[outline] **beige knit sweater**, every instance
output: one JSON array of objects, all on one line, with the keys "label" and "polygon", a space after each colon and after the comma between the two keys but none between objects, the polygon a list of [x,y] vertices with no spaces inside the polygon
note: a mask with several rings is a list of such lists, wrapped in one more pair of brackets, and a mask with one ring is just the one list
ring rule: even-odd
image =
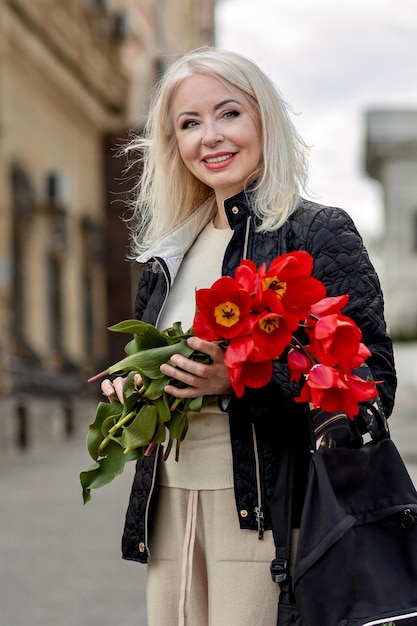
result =
[{"label": "beige knit sweater", "polygon": [[[203,410],[199,413],[188,413],[189,427],[185,440],[181,443],[179,462],[175,461],[174,449],[171,453],[167,462],[162,464],[159,481],[161,485],[187,489],[223,489],[233,487],[233,476],[228,415],[218,409],[217,396],[205,398]],[[195,309],[195,289],[210,287],[221,275],[221,267],[224,253],[232,234],[231,229],[216,229],[211,220],[185,256],[169,296],[159,323],[160,328],[167,328],[177,321],[181,321],[184,330],[188,330],[192,325]]]}]

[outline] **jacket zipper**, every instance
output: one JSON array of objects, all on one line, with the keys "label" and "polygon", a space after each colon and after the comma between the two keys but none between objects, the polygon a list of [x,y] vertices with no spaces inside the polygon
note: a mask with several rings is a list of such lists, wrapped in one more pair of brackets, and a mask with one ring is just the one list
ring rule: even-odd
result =
[{"label": "jacket zipper", "polygon": [[249,238],[250,229],[251,221],[251,216],[249,215],[247,219],[246,226],[245,237],[244,242],[243,259],[247,259],[248,244]]},{"label": "jacket zipper", "polygon": [[[255,425],[252,423],[252,429],[255,463],[257,498],[257,505],[254,510],[257,524],[258,536],[258,540],[264,540],[264,515],[262,507],[261,485],[260,474],[260,466]],[[251,216],[248,216],[246,227],[244,243],[243,258],[247,259],[248,246],[251,222]]]},{"label": "jacket zipper", "polygon": [[259,456],[257,442],[256,430],[254,424],[252,424],[252,430],[254,450],[255,462],[256,481],[257,495],[257,505],[254,510],[256,518],[258,533],[258,539],[263,541],[264,535],[264,515],[262,507],[261,485],[260,474],[260,469]]}]

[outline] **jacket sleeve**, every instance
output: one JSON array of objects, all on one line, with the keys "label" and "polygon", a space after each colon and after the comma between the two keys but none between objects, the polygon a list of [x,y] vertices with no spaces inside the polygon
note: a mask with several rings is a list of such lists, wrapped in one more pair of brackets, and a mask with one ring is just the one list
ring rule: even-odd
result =
[{"label": "jacket sleeve", "polygon": [[384,317],[384,306],[383,295],[379,279],[361,238],[350,216],[341,209],[325,207],[316,217],[312,223],[307,236],[307,250],[314,258],[314,275],[323,282],[327,290],[327,295],[334,296],[348,293],[349,301],[343,312],[354,320],[364,335],[362,340],[372,353],[367,362],[374,379],[383,382],[377,387],[387,418],[391,413],[393,408],[397,381],[394,362],[392,341],[388,334]]}]

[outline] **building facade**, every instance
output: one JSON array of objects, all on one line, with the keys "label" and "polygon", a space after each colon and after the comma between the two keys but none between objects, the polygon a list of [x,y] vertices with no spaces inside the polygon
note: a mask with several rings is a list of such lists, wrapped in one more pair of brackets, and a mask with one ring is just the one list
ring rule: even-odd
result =
[{"label": "building facade", "polygon": [[[130,0],[0,0],[0,365],[2,372],[0,403],[4,428],[0,450],[39,444],[46,439],[64,436],[91,417],[91,406],[97,403],[84,382],[109,357],[108,327],[112,304],[123,294],[125,303],[131,302],[129,267],[117,265],[128,277],[115,287],[107,275],[113,256],[123,260],[127,244],[127,235],[109,239],[111,221],[124,228],[120,207],[113,204],[111,179],[121,172],[121,165],[113,166],[114,145],[127,137],[129,127],[141,128],[153,86],[164,60],[197,45],[213,43],[213,2]],[[124,309],[122,317],[128,317],[131,311]]]},{"label": "building facade", "polygon": [[367,130],[366,163],[367,173],[381,183],[384,195],[385,225],[383,248],[384,274],[384,288],[386,304],[386,316],[391,334],[396,339],[417,339],[417,110],[370,110],[367,115]]}]

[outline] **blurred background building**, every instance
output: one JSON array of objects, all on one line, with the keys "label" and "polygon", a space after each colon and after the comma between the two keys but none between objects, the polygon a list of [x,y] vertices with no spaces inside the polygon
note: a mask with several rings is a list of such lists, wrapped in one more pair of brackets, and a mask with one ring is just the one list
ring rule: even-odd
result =
[{"label": "blurred background building", "polygon": [[172,60],[187,50],[214,42],[214,0],[0,0],[0,366],[1,370],[0,409],[2,420],[0,451],[16,447],[35,446],[46,438],[61,438],[92,419],[97,390],[90,390],[84,381],[100,367],[120,358],[128,336],[113,337],[106,329],[108,325],[131,316],[132,294],[134,290],[127,261],[128,235],[124,219],[126,192],[132,183],[121,178],[126,164],[115,154],[128,138],[129,130],[142,128],[154,82]]},{"label": "blurred background building", "polygon": [[368,174],[380,182],[383,192],[385,215],[385,229],[382,253],[384,264],[386,312],[387,323],[394,338],[398,340],[417,340],[417,291],[416,287],[417,269],[417,110],[390,110],[380,109],[369,111],[367,115],[366,167]]}]

